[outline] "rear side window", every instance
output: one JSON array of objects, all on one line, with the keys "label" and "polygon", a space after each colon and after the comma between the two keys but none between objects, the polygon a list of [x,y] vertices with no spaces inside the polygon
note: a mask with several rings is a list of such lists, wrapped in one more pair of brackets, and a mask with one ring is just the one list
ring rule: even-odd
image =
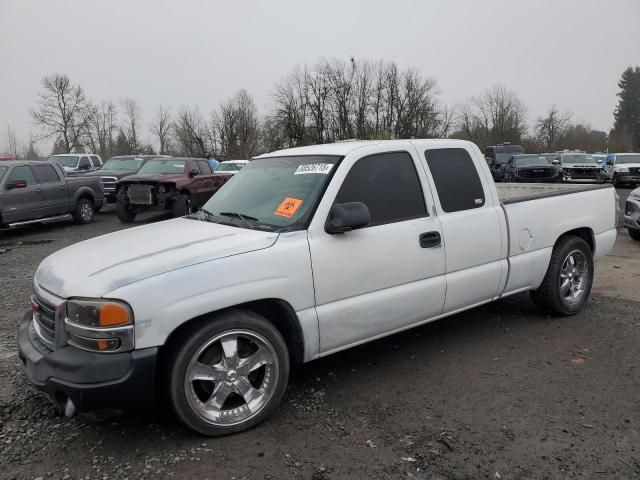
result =
[{"label": "rear side window", "polygon": [[97,156],[93,156],[89,157],[91,158],[93,165],[95,168],[99,168],[101,165],[101,164]]},{"label": "rear side window", "polygon": [[198,161],[199,167],[201,172],[206,175],[211,174],[212,174],[212,171],[210,165],[208,161]]},{"label": "rear side window", "polygon": [[369,208],[371,215],[371,226],[396,222],[428,216],[423,193],[413,160],[407,152],[395,152],[374,155],[360,159],[356,162],[347,175],[336,198],[335,203],[356,202],[363,202]]},{"label": "rear side window", "polygon": [[482,207],[485,202],[484,191],[474,163],[468,152],[464,149],[458,148],[436,149],[424,151],[427,163],[432,174],[441,205],[444,211],[449,213]]},{"label": "rear side window", "polygon": [[198,162],[196,161],[191,161],[190,166],[190,171],[200,173],[202,173],[198,165]]},{"label": "rear side window", "polygon": [[31,167],[35,175],[36,179],[40,184],[47,183],[55,183],[60,181],[60,179],[54,168],[50,165],[32,165]]}]

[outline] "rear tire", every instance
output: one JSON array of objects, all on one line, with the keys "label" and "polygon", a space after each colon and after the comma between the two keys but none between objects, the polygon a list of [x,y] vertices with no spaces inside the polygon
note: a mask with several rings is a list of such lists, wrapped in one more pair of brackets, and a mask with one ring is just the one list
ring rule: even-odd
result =
[{"label": "rear tire", "polygon": [[181,194],[174,202],[172,209],[172,214],[174,218],[182,217],[191,214],[191,200],[189,194]]},{"label": "rear tire", "polygon": [[568,316],[576,314],[588,300],[593,281],[594,269],[592,252],[585,240],[576,236],[570,235],[561,238],[556,244],[553,249],[547,272],[541,284],[537,290],[531,292],[531,297],[534,303],[546,314],[561,316]]},{"label": "rear tire", "polygon": [[134,221],[136,217],[137,213],[134,209],[130,208],[127,204],[119,203],[116,206],[116,214],[119,219],[122,223],[130,223]]},{"label": "rear tire", "polygon": [[634,240],[636,241],[640,241],[640,230],[636,230],[628,229],[629,236]]},{"label": "rear tire", "polygon": [[210,436],[220,436],[239,432],[252,428],[267,419],[279,404],[286,390],[290,371],[290,360],[286,343],[274,325],[258,314],[244,310],[229,310],[195,324],[172,340],[164,368],[167,373],[167,392],[174,411],[183,424],[194,431]]},{"label": "rear tire", "polygon": [[613,185],[614,187],[618,187],[622,186],[622,184],[618,179],[616,174],[614,174],[612,180]]},{"label": "rear tire", "polygon": [[76,206],[72,215],[75,222],[79,224],[87,224],[93,222],[94,218],[94,206],[92,201],[86,198],[80,198],[76,204]]}]

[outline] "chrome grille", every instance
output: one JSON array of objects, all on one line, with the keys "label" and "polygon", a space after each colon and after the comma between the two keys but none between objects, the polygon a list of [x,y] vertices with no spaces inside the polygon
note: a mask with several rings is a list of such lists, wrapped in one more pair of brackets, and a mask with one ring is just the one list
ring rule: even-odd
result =
[{"label": "chrome grille", "polygon": [[115,192],[115,185],[118,180],[116,177],[108,176],[102,176],[101,179],[104,186],[104,191],[107,192]]},{"label": "chrome grille", "polygon": [[44,301],[35,295],[32,295],[31,299],[32,303],[33,318],[34,324],[34,329],[40,340],[48,347],[52,349],[55,348],[56,316],[55,308]]}]

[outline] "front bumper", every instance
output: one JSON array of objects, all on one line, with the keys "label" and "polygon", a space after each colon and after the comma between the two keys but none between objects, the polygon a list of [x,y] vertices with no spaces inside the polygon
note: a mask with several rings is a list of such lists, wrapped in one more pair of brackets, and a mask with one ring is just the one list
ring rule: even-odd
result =
[{"label": "front bumper", "polygon": [[79,413],[101,411],[115,412],[152,406],[155,400],[157,347],[116,354],[93,353],[68,345],[54,351],[50,350],[39,341],[33,329],[31,312],[27,312],[20,325],[18,336],[19,357],[28,378],[37,389],[42,391],[56,404],[62,408],[70,399]]},{"label": "front bumper", "polygon": [[581,181],[594,182],[602,183],[607,179],[603,171],[585,172],[578,172],[567,170],[565,169],[563,173],[563,180],[567,182]]},{"label": "front bumper", "polygon": [[640,183],[640,174],[630,173],[624,173],[617,172],[615,176],[618,182],[623,183]]},{"label": "front bumper", "polygon": [[517,176],[517,175],[512,178],[511,182],[522,183],[557,183],[562,181],[562,177],[558,176],[542,178],[532,178]]}]

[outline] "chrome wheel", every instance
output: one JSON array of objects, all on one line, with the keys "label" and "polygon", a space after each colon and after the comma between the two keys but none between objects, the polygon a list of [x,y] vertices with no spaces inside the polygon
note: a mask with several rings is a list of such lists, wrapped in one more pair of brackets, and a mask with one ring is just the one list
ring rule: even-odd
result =
[{"label": "chrome wheel", "polygon": [[269,402],[273,395],[277,386],[280,368],[278,358],[274,348],[268,340],[258,333],[247,330],[232,330],[216,335],[201,346],[191,358],[186,371],[184,387],[188,403],[193,412],[204,421],[215,426],[227,426],[236,425],[246,421],[258,414]]},{"label": "chrome wheel", "polygon": [[579,302],[584,295],[587,287],[589,276],[589,268],[587,260],[583,252],[579,250],[572,250],[565,258],[563,262],[560,274],[560,292],[561,296],[567,303],[574,304]]},{"label": "chrome wheel", "polygon": [[84,222],[88,222],[92,219],[94,211],[93,210],[93,206],[88,202],[83,202],[80,209],[80,215],[82,219]]}]

